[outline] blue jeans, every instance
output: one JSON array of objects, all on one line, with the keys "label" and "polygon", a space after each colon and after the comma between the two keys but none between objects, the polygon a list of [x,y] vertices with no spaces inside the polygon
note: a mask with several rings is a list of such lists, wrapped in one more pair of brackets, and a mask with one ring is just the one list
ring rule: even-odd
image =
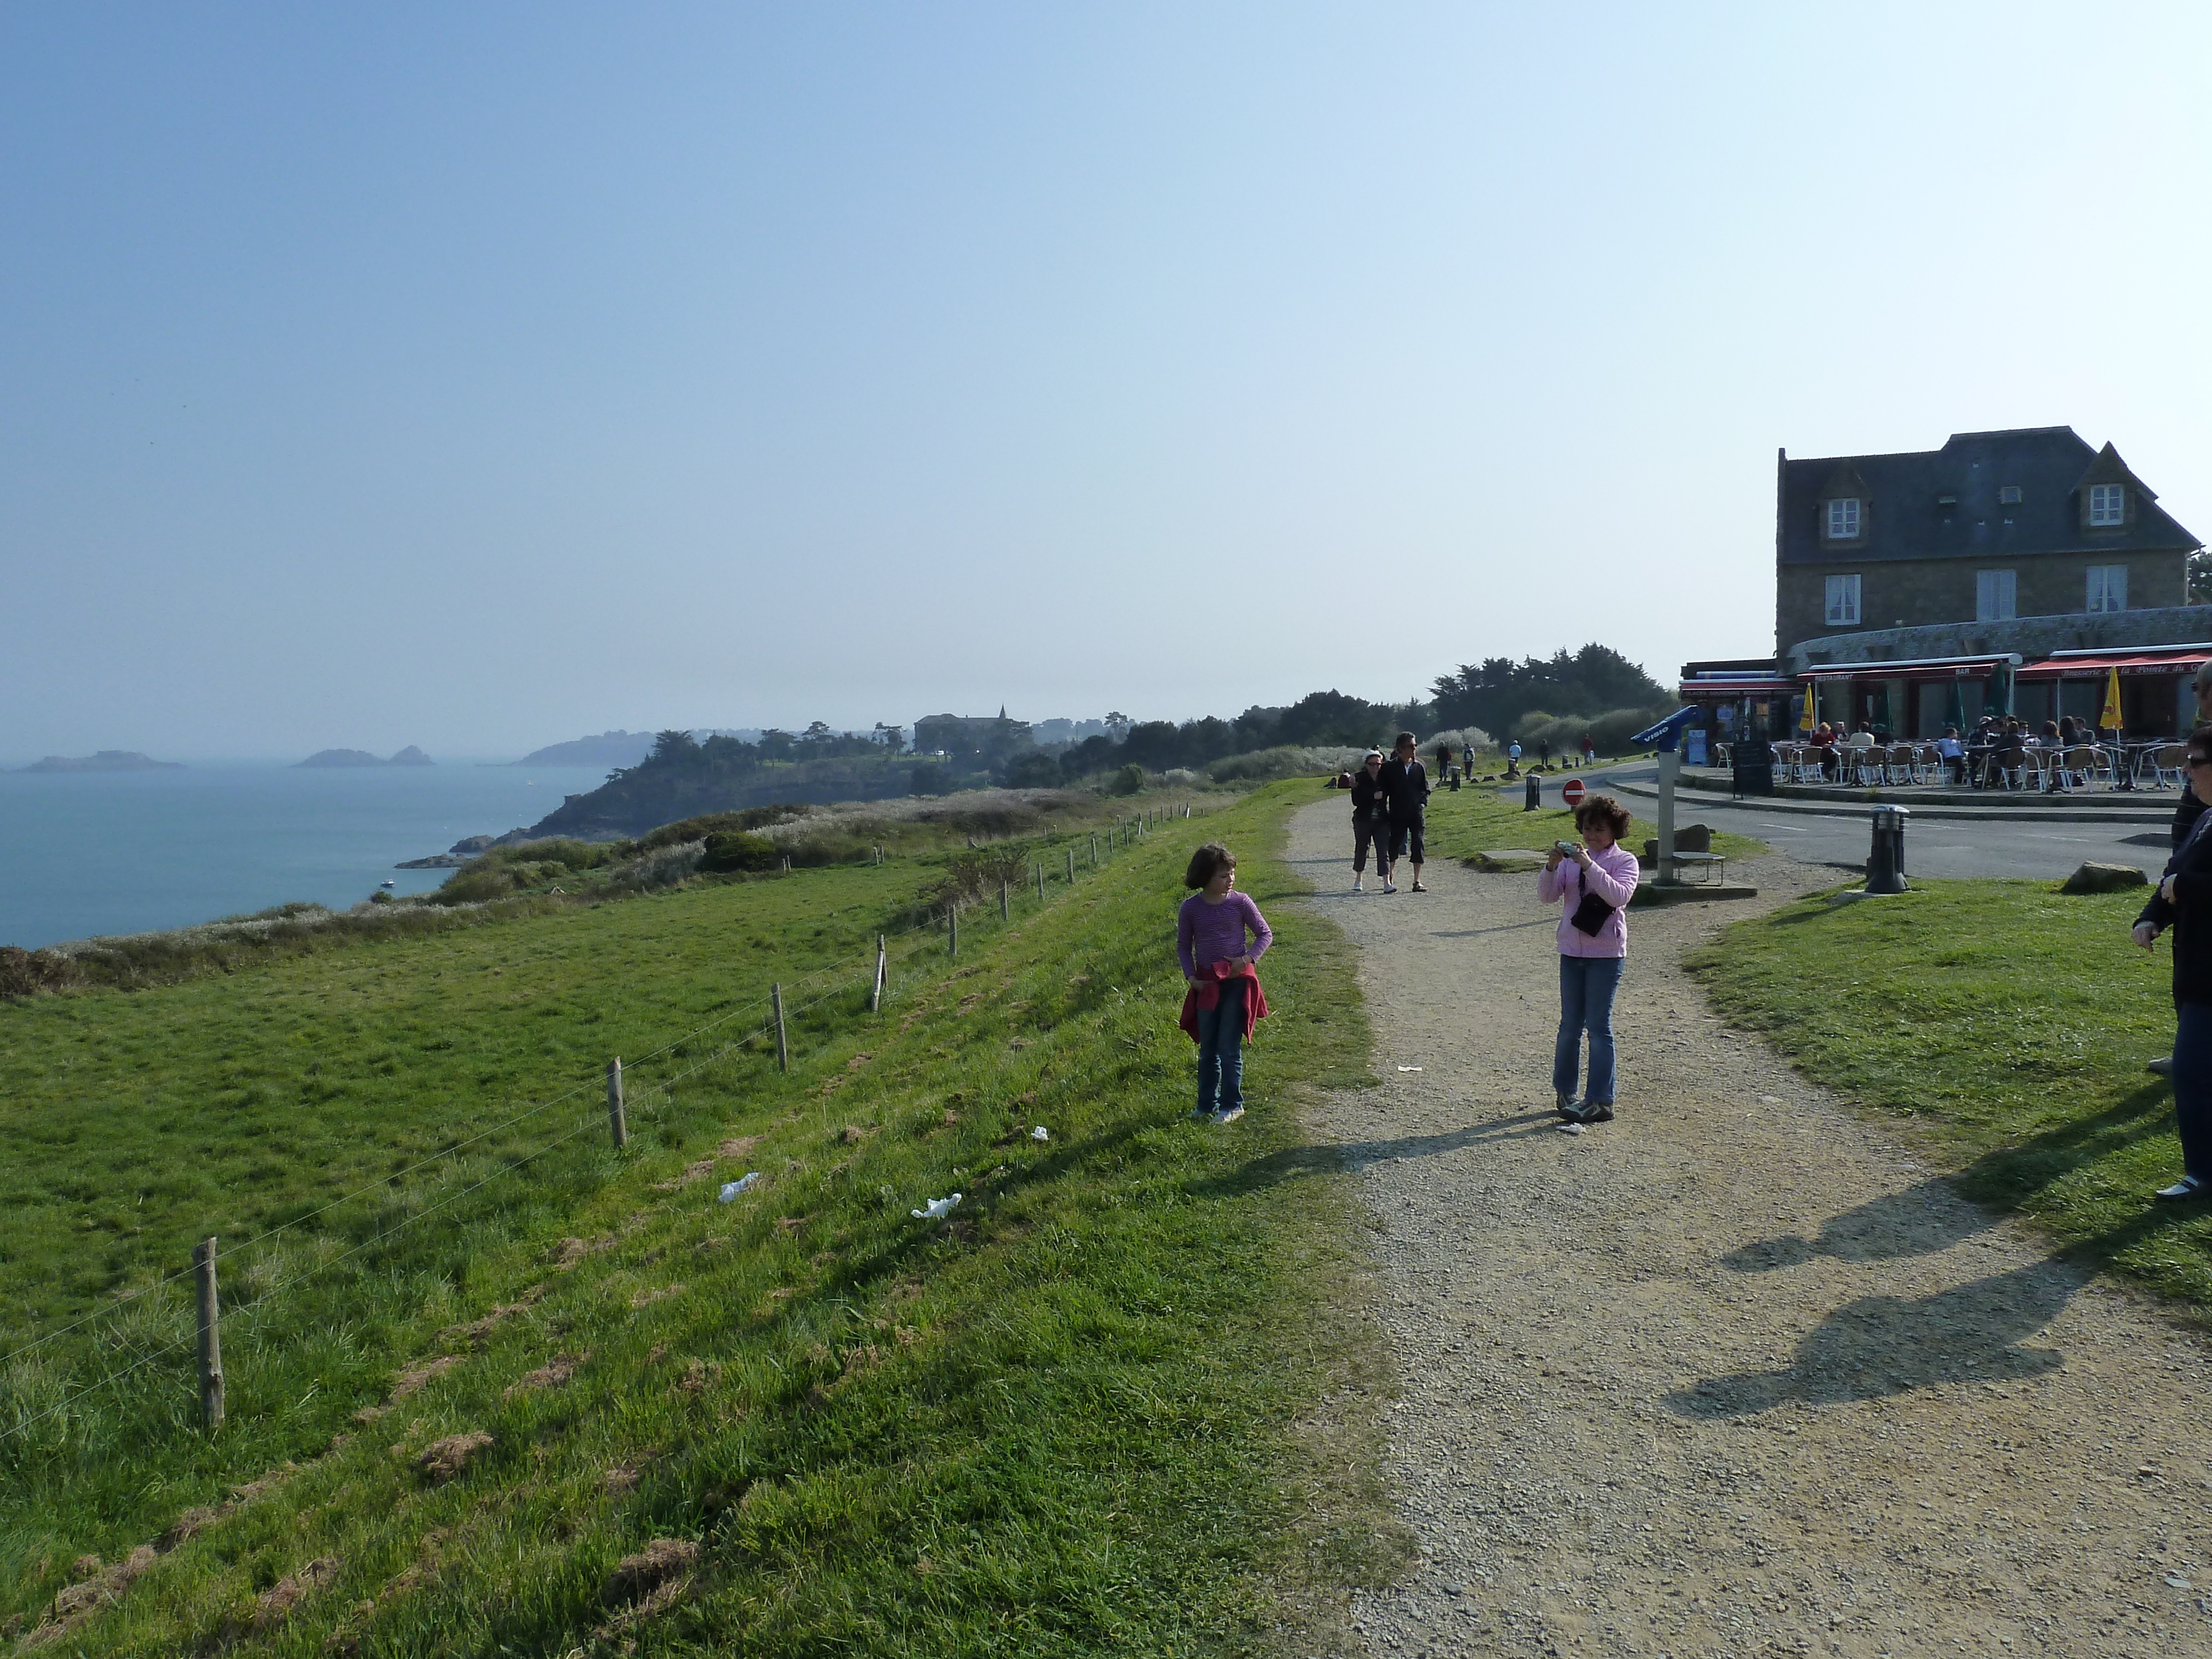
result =
[{"label": "blue jeans", "polygon": [[1615,1091],[1615,1046],[1611,1025],[1612,1008],[1625,966],[1625,957],[1584,957],[1563,955],[1559,957],[1561,1015],[1555,1046],[1554,1091],[1571,1097],[1575,1091],[1583,1032],[1589,1031],[1588,1103],[1612,1105]]},{"label": "blue jeans", "polygon": [[2212,1004],[2185,1002],[2177,1007],[2177,1033],[2173,1048],[2172,1083],[2185,1172],[2201,1180],[2212,1181]]},{"label": "blue jeans", "polygon": [[1197,1109],[1200,1114],[1242,1107],[1242,1044],[1244,1037],[1246,981],[1240,977],[1220,983],[1214,1009],[1198,1009],[1196,1015],[1199,1035]]}]

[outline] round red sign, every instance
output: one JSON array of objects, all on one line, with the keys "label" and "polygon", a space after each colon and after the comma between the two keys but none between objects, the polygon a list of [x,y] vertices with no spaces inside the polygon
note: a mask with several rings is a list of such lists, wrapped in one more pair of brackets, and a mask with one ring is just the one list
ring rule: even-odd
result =
[{"label": "round red sign", "polygon": [[1562,790],[1562,800],[1570,808],[1578,806],[1585,798],[1586,792],[1584,783],[1578,778],[1571,778],[1565,782]]}]

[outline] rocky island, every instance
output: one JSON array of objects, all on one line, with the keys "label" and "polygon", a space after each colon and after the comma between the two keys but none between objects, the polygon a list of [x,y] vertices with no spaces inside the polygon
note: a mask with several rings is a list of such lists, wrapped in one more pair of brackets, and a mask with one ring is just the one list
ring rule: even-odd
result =
[{"label": "rocky island", "polygon": [[368,751],[349,749],[331,749],[322,750],[295,764],[301,768],[349,768],[399,766],[428,766],[435,763],[418,747],[410,744],[386,760]]},{"label": "rocky island", "polygon": [[140,771],[163,769],[184,769],[182,763],[159,761],[136,751],[103,750],[85,757],[46,757],[21,770],[32,773],[76,773]]}]

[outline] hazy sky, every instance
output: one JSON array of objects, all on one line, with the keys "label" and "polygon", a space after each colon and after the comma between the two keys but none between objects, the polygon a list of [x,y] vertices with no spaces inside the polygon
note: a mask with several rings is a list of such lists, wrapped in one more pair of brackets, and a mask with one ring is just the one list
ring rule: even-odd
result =
[{"label": "hazy sky", "polygon": [[2062,422],[2119,449],[2185,524],[2212,534],[2206,263],[2212,8],[2144,6],[1347,6],[126,5],[18,0],[0,27],[0,759],[121,746],[172,755],[292,755],[329,744],[495,755],[607,727],[905,721],[928,711],[1188,718],[1325,688],[1402,698],[1461,661],[1605,641],[1651,667],[1771,650],[1773,457],[1936,447],[1951,431]]}]

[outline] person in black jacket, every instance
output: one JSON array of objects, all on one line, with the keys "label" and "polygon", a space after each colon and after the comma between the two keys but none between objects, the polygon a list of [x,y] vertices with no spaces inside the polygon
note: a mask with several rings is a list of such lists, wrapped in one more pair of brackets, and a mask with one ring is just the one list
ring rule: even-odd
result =
[{"label": "person in black jacket", "polygon": [[1401,731],[1395,741],[1395,757],[1382,765],[1377,778],[1388,802],[1389,861],[1383,868],[1385,893],[1395,892],[1395,875],[1398,860],[1410,851],[1413,892],[1426,892],[1420,878],[1424,858],[1425,807],[1431,791],[1427,775],[1418,757],[1417,740],[1413,733]]},{"label": "person in black jacket", "polygon": [[[2160,933],[2172,930],[2172,989],[2178,1025],[2170,1069],[2185,1170],[2179,1182],[2157,1191],[2156,1197],[2172,1201],[2212,1196],[2212,817],[2199,811],[2186,836],[2170,857],[2158,887],[2134,924],[2133,939],[2142,948],[2151,950]],[[2194,792],[2212,793],[2212,724],[2192,731],[2186,748],[2185,775]]]},{"label": "person in black jacket", "polygon": [[[2170,844],[2176,851],[2184,844],[2207,807],[2197,792],[2194,778],[2185,769],[2181,795],[2170,829]],[[2199,727],[2212,723],[2212,660],[2199,666],[2195,677],[2196,723]],[[2147,1069],[2154,1074],[2171,1077],[2172,1067],[2171,1054],[2149,1060]],[[2075,721],[2077,731],[2082,723]]]},{"label": "person in black jacket", "polygon": [[1360,769],[1351,775],[1350,788],[1355,848],[1353,892],[1364,892],[1364,874],[1371,843],[1374,849],[1378,876],[1388,880],[1389,834],[1386,797],[1378,780],[1384,759],[1379,749],[1369,750]]}]

